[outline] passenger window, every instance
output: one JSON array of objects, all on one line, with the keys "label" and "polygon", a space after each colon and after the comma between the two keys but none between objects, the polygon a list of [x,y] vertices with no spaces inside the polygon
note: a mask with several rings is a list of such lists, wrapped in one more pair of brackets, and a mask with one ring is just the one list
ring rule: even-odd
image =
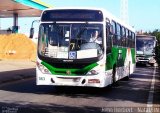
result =
[{"label": "passenger window", "polygon": [[126,36],[126,31],[124,27],[122,27],[122,46],[125,47],[126,45],[125,46]]},{"label": "passenger window", "polygon": [[132,47],[132,34],[130,30],[129,32],[129,40],[128,47]]},{"label": "passenger window", "polygon": [[112,25],[113,35],[112,39],[113,41],[113,45],[117,45],[116,34],[116,24],[113,20],[111,24]]},{"label": "passenger window", "polygon": [[135,35],[132,31],[132,48],[136,47],[135,46],[135,43],[134,45],[135,41]]},{"label": "passenger window", "polygon": [[128,32],[129,32],[127,28],[126,31],[126,47],[130,47],[128,46],[129,44],[129,36]]},{"label": "passenger window", "polygon": [[109,30],[107,26],[106,27],[106,48],[107,46],[106,50],[107,48],[106,53],[108,53],[106,54],[111,53],[112,43],[112,41],[113,35],[109,35]]},{"label": "passenger window", "polygon": [[116,41],[118,46],[121,46],[121,28],[120,24],[117,24],[117,31],[116,38],[117,40]]}]

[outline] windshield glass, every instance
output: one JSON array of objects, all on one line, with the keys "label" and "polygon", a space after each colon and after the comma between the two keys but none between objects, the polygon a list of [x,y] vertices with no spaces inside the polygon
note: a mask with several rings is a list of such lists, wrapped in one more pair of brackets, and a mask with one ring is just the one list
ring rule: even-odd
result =
[{"label": "windshield glass", "polygon": [[141,51],[142,54],[153,54],[155,45],[155,40],[150,38],[145,38],[147,39],[143,38],[137,38],[136,43],[137,47],[136,45],[137,49],[137,51]]},{"label": "windshield glass", "polygon": [[102,24],[97,24],[79,23],[69,24],[49,23],[44,23],[40,25],[39,33],[39,37],[38,50],[39,54],[45,57],[55,58],[70,59],[74,59],[93,58],[102,55],[103,51],[102,52],[103,39],[103,35]]}]

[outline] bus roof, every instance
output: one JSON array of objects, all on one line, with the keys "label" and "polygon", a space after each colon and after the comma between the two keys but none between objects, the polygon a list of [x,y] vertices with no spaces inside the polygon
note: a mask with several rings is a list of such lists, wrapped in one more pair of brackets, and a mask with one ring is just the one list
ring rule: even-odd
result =
[{"label": "bus roof", "polygon": [[145,35],[141,34],[142,35],[139,34],[137,35],[136,36],[137,39],[143,38],[141,39],[147,39],[151,38],[156,40],[156,36],[149,35]]},{"label": "bus roof", "polygon": [[107,18],[111,21],[115,21],[117,23],[121,24],[121,25],[129,30],[132,30],[130,31],[135,32],[135,29],[129,25],[125,23],[116,17],[108,11],[107,10],[103,8],[89,7],[59,7],[57,8],[49,8],[45,9],[42,13],[42,15],[44,11],[51,10],[62,10],[69,9],[67,10],[71,9],[76,10],[77,9],[92,10],[98,10],[102,11],[104,16],[104,20],[108,19]]}]

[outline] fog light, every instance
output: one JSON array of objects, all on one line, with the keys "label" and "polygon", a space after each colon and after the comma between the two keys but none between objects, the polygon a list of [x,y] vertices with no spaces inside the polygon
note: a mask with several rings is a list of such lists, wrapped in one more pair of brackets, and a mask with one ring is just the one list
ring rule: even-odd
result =
[{"label": "fog light", "polygon": [[83,85],[86,81],[87,80],[83,79],[82,83]]},{"label": "fog light", "polygon": [[56,82],[52,79],[54,78],[51,78],[51,82],[54,83]]}]

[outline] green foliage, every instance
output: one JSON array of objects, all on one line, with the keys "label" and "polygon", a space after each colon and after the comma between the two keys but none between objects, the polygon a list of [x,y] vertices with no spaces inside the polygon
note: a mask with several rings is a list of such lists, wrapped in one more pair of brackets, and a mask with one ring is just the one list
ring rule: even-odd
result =
[{"label": "green foliage", "polygon": [[160,45],[157,45],[155,49],[155,57],[159,66],[160,66]]}]

